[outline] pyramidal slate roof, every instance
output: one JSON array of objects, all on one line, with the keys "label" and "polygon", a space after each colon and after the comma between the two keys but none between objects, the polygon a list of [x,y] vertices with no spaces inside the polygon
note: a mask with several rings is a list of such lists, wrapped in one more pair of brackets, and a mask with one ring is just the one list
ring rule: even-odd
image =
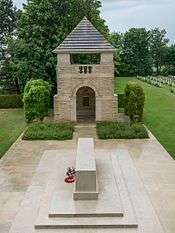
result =
[{"label": "pyramidal slate roof", "polygon": [[94,52],[92,53],[105,52],[113,52],[116,50],[115,49],[102,35],[92,24],[85,16],[83,19],[67,37],[53,52],[58,53],[86,53]]}]

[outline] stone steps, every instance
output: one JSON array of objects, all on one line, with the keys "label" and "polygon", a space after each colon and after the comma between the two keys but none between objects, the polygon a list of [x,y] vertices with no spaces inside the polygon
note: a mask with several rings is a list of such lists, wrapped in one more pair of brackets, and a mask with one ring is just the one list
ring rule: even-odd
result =
[{"label": "stone steps", "polygon": [[[57,217],[111,217],[122,217],[123,215],[123,208],[121,204],[121,200],[118,192],[119,191],[114,188],[113,192],[103,191],[99,195],[99,196],[98,200],[84,200],[74,201],[72,197],[72,192],[71,194],[70,190],[64,191],[55,191],[52,196],[52,199],[50,204],[50,208],[48,212],[48,216],[52,218]],[[111,184],[108,184],[108,187],[114,187],[114,179],[111,179]],[[44,204],[41,204],[41,209],[43,205],[44,210],[45,209]],[[102,183],[104,181],[102,181],[98,183]]]},{"label": "stone steps", "polygon": [[[124,229],[137,229],[138,225],[130,198],[129,199],[128,191],[126,187],[124,179],[121,176],[117,181],[115,178],[111,161],[110,157],[104,161],[101,157],[101,154],[96,155],[96,160],[98,169],[99,183],[100,193],[99,200],[87,201],[72,201],[72,198],[70,190],[63,193],[58,190],[53,195],[50,208],[47,213],[45,206],[45,201],[40,205],[41,207],[38,218],[35,225],[35,229],[102,229]],[[101,172],[101,167],[109,172]],[[42,199],[46,201],[46,198]],[[120,190],[120,195],[118,190]],[[118,169],[120,169],[118,165]]]},{"label": "stone steps", "polygon": [[55,219],[55,221],[51,221],[47,223],[43,222],[39,222],[35,224],[35,229],[83,229],[96,228],[100,229],[109,228],[126,228],[128,229],[133,228],[137,228],[138,226],[137,222],[125,222],[118,218],[113,219],[113,218],[108,219],[102,218],[104,219],[98,218],[72,218],[71,220],[66,218],[62,221],[59,219]]},{"label": "stone steps", "polygon": [[36,229],[35,228],[34,233],[139,233],[137,232],[141,233],[137,230],[139,229],[131,228],[130,229],[124,228],[103,228],[105,229],[92,228],[84,229],[77,228],[73,229]]},{"label": "stone steps", "polygon": [[123,213],[117,213],[113,212],[107,213],[108,212],[104,213],[88,213],[84,212],[86,213],[76,213],[72,214],[68,213],[63,214],[57,213],[53,213],[49,214],[49,218],[73,218],[75,217],[78,218],[76,217],[81,218],[87,218],[94,217],[92,218],[99,217],[123,217]]},{"label": "stone steps", "polygon": [[[67,189],[65,191],[72,193],[73,185],[64,185],[63,179],[65,171],[65,168],[74,162],[74,151],[47,151],[42,158],[40,164],[37,169],[36,174],[28,191],[22,203],[19,211],[11,228],[10,233],[81,233],[158,233],[162,233],[164,232],[152,205],[130,156],[125,150],[96,150],[96,156],[98,167],[98,172],[101,178],[99,181],[100,193],[103,193],[107,190],[111,190],[111,185],[114,187],[113,181],[114,179],[118,187],[121,198],[122,206],[122,212],[125,217],[98,217],[93,215],[86,217],[66,217],[49,218],[51,200],[55,191]],[[49,173],[50,175],[43,178],[47,180],[41,185],[38,179],[39,177],[43,177],[43,172]],[[110,200],[110,196],[106,195],[105,200]],[[64,229],[68,224],[70,228]],[[108,186],[110,179],[112,182]],[[72,224],[76,224],[76,229]],[[105,185],[102,188],[101,183]],[[44,184],[47,183],[47,188]],[[117,203],[112,200],[112,203]],[[65,203],[61,203],[65,206]],[[101,172],[103,167],[103,172]],[[113,175],[111,170],[113,170]]]}]

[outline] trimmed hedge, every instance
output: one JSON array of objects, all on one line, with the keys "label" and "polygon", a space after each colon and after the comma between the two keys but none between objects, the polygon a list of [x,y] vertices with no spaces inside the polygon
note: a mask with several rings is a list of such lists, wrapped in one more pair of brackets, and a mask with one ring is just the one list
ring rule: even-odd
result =
[{"label": "trimmed hedge", "polygon": [[97,130],[97,134],[100,139],[140,139],[149,138],[148,133],[145,127],[140,123],[136,123],[131,125],[127,123],[108,122],[100,122],[99,124],[98,122],[96,126]]},{"label": "trimmed hedge", "polygon": [[0,109],[16,108],[22,108],[23,106],[22,96],[17,94],[13,94],[9,95],[0,95]]},{"label": "trimmed hedge", "polygon": [[73,138],[73,136],[74,128],[72,124],[66,123],[31,123],[24,133],[23,138],[23,140],[68,140]]},{"label": "trimmed hedge", "polygon": [[143,89],[140,85],[135,82],[131,81],[129,81],[126,86],[125,89],[125,114],[128,115],[132,123],[138,122],[142,122],[143,118],[143,113],[145,101],[145,95]]},{"label": "trimmed hedge", "polygon": [[123,94],[118,94],[118,108],[124,108],[125,104],[125,95]]}]

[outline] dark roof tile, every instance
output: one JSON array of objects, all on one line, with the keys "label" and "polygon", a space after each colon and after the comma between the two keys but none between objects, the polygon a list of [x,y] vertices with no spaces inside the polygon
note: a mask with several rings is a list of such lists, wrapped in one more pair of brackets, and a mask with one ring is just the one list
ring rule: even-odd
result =
[{"label": "dark roof tile", "polygon": [[83,19],[75,28],[66,38],[53,52],[58,53],[75,53],[94,52],[92,53],[99,52],[113,52],[116,50],[115,49],[102,35],[91,23],[85,16]]}]

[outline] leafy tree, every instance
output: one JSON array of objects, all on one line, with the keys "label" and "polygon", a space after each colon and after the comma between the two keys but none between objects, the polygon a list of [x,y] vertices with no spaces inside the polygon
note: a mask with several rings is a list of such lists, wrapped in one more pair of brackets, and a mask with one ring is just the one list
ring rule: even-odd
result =
[{"label": "leafy tree", "polygon": [[116,48],[116,52],[114,56],[115,73],[115,75],[117,75],[121,72],[119,72],[119,68],[121,63],[121,56],[120,58],[122,51],[122,43],[123,35],[119,33],[115,32],[113,33],[111,33],[109,37],[109,40],[112,45]]},{"label": "leafy tree", "polygon": [[18,78],[16,76],[16,67],[11,60],[11,58],[7,58],[1,65],[0,74],[0,86],[2,89],[4,93],[15,93],[19,94],[20,92],[20,88]]},{"label": "leafy tree", "polygon": [[51,87],[49,83],[41,79],[37,80],[31,80],[28,82],[27,83],[24,90],[24,98],[23,96],[25,115],[26,121],[29,123],[35,120],[38,120],[43,121],[44,117],[48,114],[49,107],[50,105],[51,91]]},{"label": "leafy tree", "polygon": [[15,39],[11,38],[9,38],[8,41],[8,52],[9,56],[2,62],[0,70],[0,77],[1,77],[0,81],[0,85],[3,89],[5,91],[10,92],[8,93],[15,92],[18,94],[20,93],[20,88],[22,81],[24,79],[25,74],[21,72],[22,75],[19,80],[18,73],[18,72],[21,68],[21,66],[23,63],[22,61],[20,64],[16,62],[16,55],[19,50],[18,47],[19,45]]},{"label": "leafy tree", "polygon": [[122,44],[123,34],[117,33],[118,32],[114,32],[109,35],[109,40],[112,45],[118,50],[119,54],[121,53],[122,48]]},{"label": "leafy tree", "polygon": [[13,5],[13,4],[12,0],[0,0],[0,61],[5,59],[7,55],[7,38],[13,36],[15,31],[16,25],[17,13],[16,9]]},{"label": "leafy tree", "polygon": [[133,28],[124,34],[123,44],[122,55],[121,53],[122,62],[127,65],[127,69],[130,75],[148,75],[152,73],[152,63],[149,48],[149,32],[144,28]]},{"label": "leafy tree", "polygon": [[163,68],[164,66],[162,73],[165,75],[175,75],[175,45],[171,45],[171,46],[168,47],[168,46],[164,48],[163,59]]},{"label": "leafy tree", "polygon": [[16,77],[14,72],[15,68],[11,62],[12,58],[11,57],[11,52],[8,47],[8,41],[16,35],[16,25],[18,12],[14,6],[12,0],[0,0],[0,85],[4,92],[14,92],[19,93],[19,83],[17,78]]},{"label": "leafy tree", "polygon": [[153,59],[153,63],[156,68],[156,72],[158,76],[160,73],[163,61],[164,54],[165,52],[165,48],[167,44],[170,41],[165,37],[166,35],[166,30],[161,30],[158,28],[156,28],[150,31],[150,47],[151,55]]},{"label": "leafy tree", "polygon": [[145,95],[142,87],[135,82],[130,82],[132,81],[128,82],[125,88],[125,114],[129,116],[131,121],[131,123],[137,122],[141,122],[143,119],[143,112],[145,100]]},{"label": "leafy tree", "polygon": [[18,39],[10,44],[10,48],[13,50],[14,56],[13,62],[16,66],[16,72],[21,81],[22,89],[25,85],[26,81],[31,79],[34,75],[38,79],[43,79],[55,83],[56,79],[56,74],[55,70],[56,62],[56,56],[52,52],[64,39],[73,29],[85,15],[89,18],[96,27],[106,36],[108,35],[108,30],[100,16],[100,11],[101,3],[97,0],[71,0],[67,1],[63,0],[28,0],[18,20]]}]

